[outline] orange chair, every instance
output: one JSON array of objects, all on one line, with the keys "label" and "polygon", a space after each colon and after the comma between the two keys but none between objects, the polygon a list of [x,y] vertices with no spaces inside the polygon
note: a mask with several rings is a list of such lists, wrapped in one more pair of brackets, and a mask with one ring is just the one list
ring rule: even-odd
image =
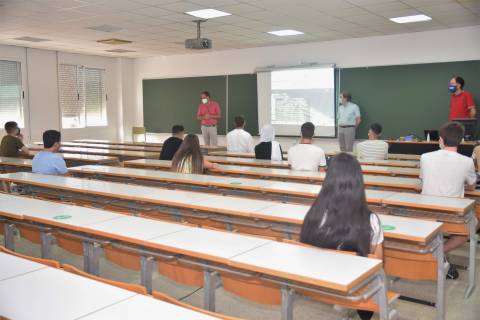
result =
[{"label": "orange chair", "polygon": [[85,277],[91,279],[98,281],[118,287],[127,290],[140,294],[146,295],[147,293],[146,288],[140,285],[121,282],[92,275],[81,270],[71,265],[67,264],[63,264],[62,267],[65,271]]},{"label": "orange chair", "polygon": [[12,251],[2,246],[0,246],[0,252],[3,252],[15,256],[33,261],[42,264],[55,268],[60,268],[60,263],[56,261],[53,260],[40,258],[28,256],[23,254]]},{"label": "orange chair", "polygon": [[188,309],[201,313],[214,317],[225,320],[242,320],[239,318],[232,317],[224,315],[223,315],[219,313],[208,311],[188,304],[178,300],[172,297],[160,292],[154,291],[152,294],[153,297],[162,301],[169,303]]}]

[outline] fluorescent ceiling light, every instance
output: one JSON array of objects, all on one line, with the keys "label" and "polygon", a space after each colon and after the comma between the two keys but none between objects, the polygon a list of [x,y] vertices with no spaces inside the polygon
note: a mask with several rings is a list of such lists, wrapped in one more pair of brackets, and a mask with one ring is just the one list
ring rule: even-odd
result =
[{"label": "fluorescent ceiling light", "polygon": [[432,19],[431,17],[421,14],[417,15],[405,16],[392,18],[388,19],[396,23],[410,23],[417,22],[428,21]]},{"label": "fluorescent ceiling light", "polygon": [[226,16],[232,15],[229,13],[225,12],[214,9],[201,9],[203,10],[198,10],[186,12],[185,13],[196,17],[204,19],[208,19]]},{"label": "fluorescent ceiling light", "polygon": [[287,29],[285,30],[269,31],[268,33],[273,35],[280,36],[286,36],[301,35],[305,33],[295,30]]}]

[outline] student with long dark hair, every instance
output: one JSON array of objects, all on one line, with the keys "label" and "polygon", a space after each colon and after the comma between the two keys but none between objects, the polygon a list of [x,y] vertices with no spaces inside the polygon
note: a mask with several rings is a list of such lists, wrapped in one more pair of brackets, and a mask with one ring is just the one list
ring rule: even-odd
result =
[{"label": "student with long dark hair", "polygon": [[177,152],[175,154],[172,161],[172,170],[180,173],[184,173],[203,174],[204,169],[210,169],[218,167],[218,165],[205,160],[201,152],[199,140],[197,136],[192,134],[188,134],[185,138]]},{"label": "student with long dark hair", "polygon": [[[300,241],[317,247],[338,250],[354,252],[361,256],[372,254],[381,259],[383,255],[382,243],[384,239],[380,221],[377,215],[370,211],[367,204],[363,179],[360,164],[353,156],[345,153],[340,153],[331,160],[321,191],[308,212],[303,223],[300,236]],[[357,311],[361,319],[370,319],[374,313],[366,311]]]}]

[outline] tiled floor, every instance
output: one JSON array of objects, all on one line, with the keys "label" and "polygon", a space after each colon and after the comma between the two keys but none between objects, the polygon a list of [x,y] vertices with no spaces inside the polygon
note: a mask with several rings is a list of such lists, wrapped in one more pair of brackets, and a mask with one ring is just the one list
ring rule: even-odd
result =
[{"label": "tiled floor", "polygon": [[[466,270],[460,270],[460,278],[455,281],[447,281],[446,293],[447,299],[447,320],[480,320],[480,289],[477,289],[469,299],[465,300],[463,296],[467,283],[467,274]],[[259,319],[266,320],[280,319],[280,306],[270,306],[251,303],[219,288],[216,293],[216,303],[218,312],[246,319]],[[178,284],[155,272],[154,279],[154,290],[164,292],[193,305],[201,307],[203,299],[203,289]],[[295,299],[294,319],[299,320],[324,319],[344,319],[343,315],[334,310],[332,306],[313,301],[302,296]],[[404,295],[431,301],[435,300],[435,284],[426,282],[423,283],[400,280],[392,282],[390,289]],[[426,320],[435,319],[435,309],[431,307],[404,301],[398,300],[392,305],[399,312],[399,319],[405,319]],[[101,275],[108,278],[119,280],[124,282],[139,283],[140,279],[139,273],[115,265],[101,257]],[[54,247],[53,254],[55,259],[61,262],[71,264],[83,268],[83,257],[74,255],[58,247]],[[39,246],[19,237],[16,241],[17,251],[34,256],[39,256]],[[460,264],[466,264],[467,247],[458,250],[452,255],[451,260]],[[477,260],[480,264],[480,253],[477,253]]]}]

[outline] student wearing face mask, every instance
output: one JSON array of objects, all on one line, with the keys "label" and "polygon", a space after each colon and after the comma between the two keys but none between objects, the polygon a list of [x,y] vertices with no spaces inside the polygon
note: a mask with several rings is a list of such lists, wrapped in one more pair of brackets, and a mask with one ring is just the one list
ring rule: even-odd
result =
[{"label": "student wearing face mask", "polygon": [[340,105],[338,109],[337,117],[338,125],[338,136],[340,148],[340,151],[345,152],[352,152],[355,138],[356,129],[359,125],[361,121],[361,117],[360,113],[359,106],[352,102],[351,103],[352,98],[351,94],[347,92],[342,92],[339,99]]},{"label": "student wearing face mask", "polygon": [[201,123],[201,130],[203,137],[205,145],[217,146],[217,125],[218,121],[221,117],[221,111],[218,103],[210,99],[210,95],[208,91],[201,92],[201,103],[198,107],[197,114],[197,118]]},{"label": "student wearing face mask", "polygon": [[471,118],[475,118],[476,112],[475,103],[472,94],[464,89],[465,82],[463,78],[459,76],[454,76],[450,81],[448,88],[451,93],[452,93],[451,97],[450,106],[449,121],[453,121],[454,119]]}]

